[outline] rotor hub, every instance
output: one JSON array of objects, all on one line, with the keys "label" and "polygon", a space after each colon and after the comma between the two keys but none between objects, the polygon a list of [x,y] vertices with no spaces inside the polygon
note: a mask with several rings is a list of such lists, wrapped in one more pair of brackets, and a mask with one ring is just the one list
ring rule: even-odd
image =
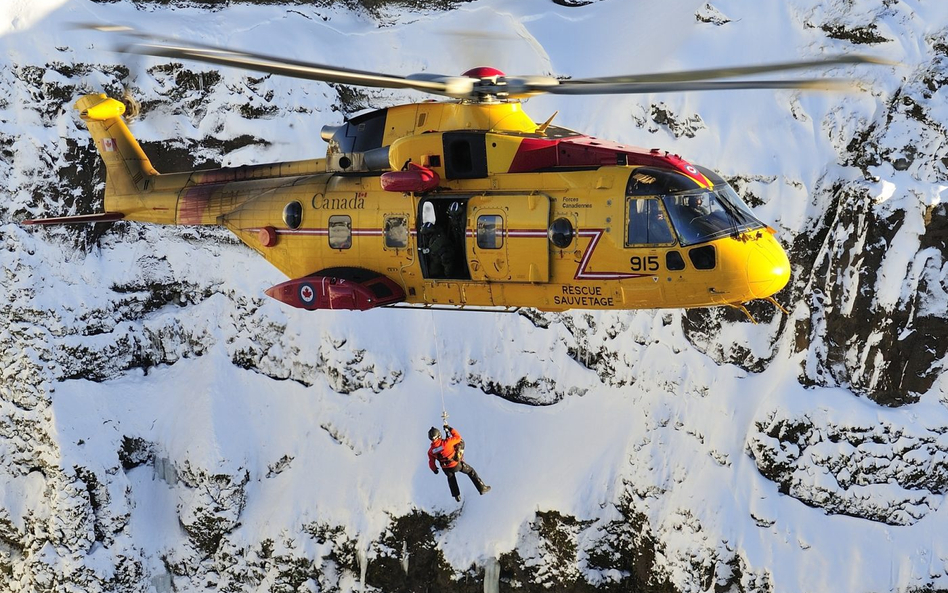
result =
[{"label": "rotor hub", "polygon": [[496,68],[482,66],[470,69],[462,74],[463,77],[476,80],[472,89],[473,93],[471,97],[463,100],[464,102],[478,104],[487,104],[508,101],[507,85],[504,73]]},{"label": "rotor hub", "polygon": [[462,76],[473,78],[481,79],[490,78],[503,77],[506,75],[501,71],[491,67],[475,67],[463,73]]}]

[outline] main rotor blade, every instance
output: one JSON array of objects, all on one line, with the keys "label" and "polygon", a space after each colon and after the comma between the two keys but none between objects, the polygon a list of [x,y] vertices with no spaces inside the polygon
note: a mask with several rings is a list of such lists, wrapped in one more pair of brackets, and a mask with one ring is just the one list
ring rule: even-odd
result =
[{"label": "main rotor blade", "polygon": [[279,75],[325,82],[383,88],[411,89],[457,99],[480,100],[491,97],[525,98],[545,93],[564,95],[626,94],[752,89],[794,89],[835,91],[856,89],[856,81],[835,79],[748,80],[718,81],[714,79],[748,76],[759,74],[828,67],[844,64],[893,64],[880,58],[860,55],[836,55],[820,59],[757,65],[649,74],[562,80],[544,76],[505,77],[481,80],[465,76],[447,76],[425,73],[410,75],[406,77],[352,69],[221,48],[195,43],[166,42],[155,36],[126,27],[109,25],[81,25],[104,32],[121,34],[132,41],[119,50],[123,52],[184,60],[191,60]]},{"label": "main rotor blade", "polygon": [[798,79],[793,80],[729,81],[696,81],[641,83],[637,82],[615,83],[593,83],[571,84],[567,81],[557,86],[546,86],[536,90],[537,93],[546,93],[562,95],[633,94],[721,90],[764,89],[789,89],[834,91],[857,90],[856,81],[844,79]]},{"label": "main rotor blade", "polygon": [[871,56],[857,55],[835,55],[823,59],[767,64],[751,66],[717,68],[661,73],[582,79],[569,79],[566,84],[609,83],[679,82],[695,81],[743,76],[815,68],[825,68],[836,65],[845,64],[861,64],[894,65],[894,62]]},{"label": "main rotor blade", "polygon": [[195,45],[174,45],[154,43],[134,43],[120,48],[122,52],[185,60],[192,60],[224,66],[237,67],[265,73],[326,82],[372,87],[413,89],[435,94],[456,97],[469,97],[475,79],[432,75],[416,78],[411,78],[337,67],[245,52]]}]

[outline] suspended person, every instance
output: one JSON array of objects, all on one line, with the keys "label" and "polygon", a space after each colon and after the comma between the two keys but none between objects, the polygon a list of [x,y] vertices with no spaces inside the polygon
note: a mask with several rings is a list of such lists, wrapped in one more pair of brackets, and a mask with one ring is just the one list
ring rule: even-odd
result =
[{"label": "suspended person", "polygon": [[431,442],[428,452],[429,466],[433,473],[438,474],[438,468],[435,464],[436,460],[446,475],[451,493],[457,501],[461,500],[460,492],[456,478],[456,472],[466,473],[482,496],[492,488],[484,484],[474,469],[463,460],[464,444],[460,434],[453,428],[445,423],[444,427],[445,435],[443,439],[439,430],[433,426],[427,434]]}]

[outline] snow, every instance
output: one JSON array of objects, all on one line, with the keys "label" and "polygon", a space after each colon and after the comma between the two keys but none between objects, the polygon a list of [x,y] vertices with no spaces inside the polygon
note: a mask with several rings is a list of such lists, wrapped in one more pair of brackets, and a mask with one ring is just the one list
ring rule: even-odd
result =
[{"label": "snow", "polygon": [[52,12],[68,2],[68,0],[45,0],[41,2],[34,2],[30,0],[7,0],[0,9],[0,35],[6,35],[12,32],[30,30],[34,27]]},{"label": "snow", "polygon": [[[311,522],[339,525],[365,550],[394,517],[413,511],[460,513],[436,541],[453,567],[487,566],[515,547],[531,558],[529,524],[539,511],[555,510],[587,520],[610,521],[628,484],[663,546],[661,570],[683,591],[702,591],[692,568],[738,550],[748,583],[767,579],[775,590],[905,590],[930,583],[946,587],[948,513],[940,493],[883,483],[844,485],[854,468],[832,473],[826,467],[865,454],[868,463],[945,464],[948,389],[944,374],[918,403],[890,410],[840,388],[803,386],[801,372],[814,376],[814,357],[793,350],[793,323],[727,324],[715,340],[771,362],[759,374],[714,361],[685,338],[679,312],[594,313],[597,326],[618,328],[614,339],[590,331],[589,351],[602,344],[620,354],[613,375],[604,379],[569,356],[573,336],[560,320],[543,330],[520,315],[407,311],[301,313],[260,297],[264,289],[283,280],[281,275],[221,233],[131,227],[126,236],[108,235],[91,253],[65,251],[52,232],[27,233],[4,219],[1,237],[28,250],[8,248],[0,260],[5,270],[28,268],[33,276],[18,276],[14,289],[28,291],[33,310],[54,312],[43,329],[69,346],[109,352],[118,334],[134,344],[155,335],[171,364],[120,373],[101,382],[75,379],[55,383],[49,420],[63,472],[83,466],[109,482],[110,514],[129,514],[121,540],[149,560],[149,578],[164,578],[162,559],[188,542],[181,522],[202,500],[161,463],[122,471],[118,453],[125,437],[145,439],[174,470],[249,478],[230,542],[250,547],[269,537],[279,543]],[[751,176],[746,188],[764,201],[756,212],[788,238],[807,231],[822,207],[809,199],[829,176],[853,182],[860,174],[839,164],[839,153],[928,51],[918,42],[948,21],[948,5],[897,3],[881,15],[875,3],[796,0],[764,8],[732,0],[677,0],[646,5],[611,0],[578,10],[538,1],[480,0],[444,14],[393,14],[391,27],[337,8],[231,6],[211,13],[197,8],[138,9],[128,2],[99,4],[83,0],[13,0],[0,6],[0,40],[10,64],[44,64],[58,60],[107,65],[125,59],[106,51],[107,39],[69,27],[74,22],[137,23],[195,41],[369,70],[455,74],[486,63],[509,73],[586,77],[810,58],[854,49],[807,24],[840,19],[853,25],[873,21],[890,41],[869,49],[906,65],[899,69],[838,68],[839,75],[865,77],[873,91],[844,97],[783,91],[612,97],[536,97],[526,107],[538,121],[559,110],[556,123],[615,141],[668,147],[727,176]],[[340,123],[325,85],[273,78],[250,90],[241,71],[224,70],[222,84],[240,98],[215,92],[198,112],[152,112],[131,127],[143,141],[249,135],[271,140],[269,147],[248,146],[225,156],[225,165],[320,156],[319,126]],[[874,287],[876,303],[890,311],[912,299],[922,277],[945,280],[944,253],[919,248],[926,206],[941,204],[944,187],[930,170],[897,172],[887,164],[869,168],[879,179],[868,193],[879,212],[905,211],[905,222],[888,249]],[[84,136],[70,114],[45,127],[37,112],[13,106],[0,124],[3,133],[16,134],[8,193],[19,205],[30,201],[32,172],[49,167],[40,149]],[[111,290],[117,286],[141,286],[157,278],[219,289],[205,299],[160,308],[136,320],[103,319],[104,332],[94,335],[70,333],[93,307],[128,307]],[[937,432],[939,454],[903,453],[906,440],[859,447],[824,440],[800,450],[765,434],[769,423],[804,418],[817,427],[887,427],[919,442]],[[439,423],[443,403],[467,443],[467,458],[493,490],[481,497],[461,475],[462,506],[449,497],[443,475],[431,476],[425,460],[426,429]],[[29,511],[43,513],[46,480],[35,471],[24,476],[4,475],[0,507],[20,530]],[[836,496],[862,508],[906,502],[899,526],[824,511],[800,500]],[[634,123],[660,101],[680,120],[698,114],[706,126],[689,139],[664,128],[652,134]],[[792,462],[795,497],[782,494],[748,452],[752,441],[780,451],[781,460]],[[480,377],[504,385],[537,383],[531,406],[505,400],[472,386]],[[233,106],[273,90],[282,113],[273,119],[244,119]],[[143,74],[158,58],[134,57],[137,89],[148,97],[172,91],[173,84]],[[272,332],[259,373],[234,366],[236,354]],[[887,138],[898,148],[914,139],[913,128],[902,119]],[[100,546],[84,561],[103,574],[114,560]],[[379,104],[423,98],[415,93],[382,91],[372,95]],[[917,314],[944,315],[948,301],[943,290]],[[94,69],[77,78],[88,89],[100,89],[108,78]],[[861,279],[851,275],[841,308],[852,311]],[[698,11],[732,20],[722,26],[695,21]],[[51,565],[69,564],[49,545],[41,553]],[[790,321],[807,317],[807,300],[799,301]],[[174,331],[191,336],[199,352],[167,333]],[[946,107],[932,104],[933,118],[944,122]],[[358,379],[347,387],[333,370]],[[583,312],[567,317],[582,327]]]}]

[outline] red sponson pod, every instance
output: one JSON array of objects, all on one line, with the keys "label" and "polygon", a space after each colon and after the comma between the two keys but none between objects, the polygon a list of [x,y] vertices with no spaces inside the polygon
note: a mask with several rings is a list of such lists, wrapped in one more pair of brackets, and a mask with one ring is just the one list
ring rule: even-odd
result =
[{"label": "red sponson pod", "polygon": [[[363,310],[403,301],[405,297],[405,293],[401,286],[384,275],[366,270],[347,268],[338,268],[301,278],[293,279],[274,286],[264,292],[269,296],[291,306],[309,310],[324,309]],[[351,278],[339,277],[336,273],[347,273]]]},{"label": "red sponson pod", "polygon": [[434,171],[426,167],[409,162],[408,168],[403,171],[397,171],[382,173],[380,182],[383,190],[395,192],[414,192],[419,193],[429,191],[436,188],[440,183],[440,176]]}]

